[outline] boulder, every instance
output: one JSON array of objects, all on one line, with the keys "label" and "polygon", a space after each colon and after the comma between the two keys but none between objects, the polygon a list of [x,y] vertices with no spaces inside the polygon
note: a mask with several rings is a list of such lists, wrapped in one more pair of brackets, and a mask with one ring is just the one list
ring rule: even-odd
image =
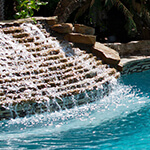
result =
[{"label": "boulder", "polygon": [[51,27],[51,29],[59,33],[65,33],[63,34],[70,33],[71,33],[73,29],[73,25],[70,23],[62,23],[60,24],[56,24]]},{"label": "boulder", "polygon": [[137,56],[135,55],[144,56],[144,55],[149,56],[150,54],[150,40],[142,40],[140,41],[132,41],[128,43],[106,43],[105,45],[114,49],[119,52],[120,56]]},{"label": "boulder", "polygon": [[54,17],[47,17],[46,19],[46,23],[47,21],[48,25],[53,25],[57,23],[58,21],[58,17],[56,16],[52,16]]},{"label": "boulder", "polygon": [[89,35],[94,35],[95,33],[95,29],[91,27],[83,25],[84,24],[74,24],[74,30],[75,32],[84,34]]},{"label": "boulder", "polygon": [[96,41],[96,36],[90,35],[84,35],[80,33],[71,33],[66,35],[65,35],[64,39],[70,42],[77,43],[87,44],[90,45],[94,45]]},{"label": "boulder", "polygon": [[120,61],[120,57],[118,52],[106,46],[105,45],[98,42],[96,42],[92,49],[93,54],[94,54],[98,57],[99,57],[106,63],[112,65],[117,65]]}]

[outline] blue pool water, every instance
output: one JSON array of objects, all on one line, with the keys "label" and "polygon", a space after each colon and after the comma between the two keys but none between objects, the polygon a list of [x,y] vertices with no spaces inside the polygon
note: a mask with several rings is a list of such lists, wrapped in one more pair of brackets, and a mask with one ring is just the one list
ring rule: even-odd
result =
[{"label": "blue pool water", "polygon": [[18,118],[9,120],[1,121],[0,124],[0,149],[17,149],[21,150],[28,149],[44,149],[48,150],[59,149],[82,149],[89,150],[94,149],[109,150],[113,149],[122,150],[146,150],[150,149],[150,82],[149,78],[150,74],[150,71],[146,71],[141,73],[135,73],[130,75],[122,76],[120,80],[114,87],[114,89],[109,96],[106,96],[102,99],[98,99],[96,102],[71,109],[53,113],[46,113],[38,115],[34,115],[30,117]]}]

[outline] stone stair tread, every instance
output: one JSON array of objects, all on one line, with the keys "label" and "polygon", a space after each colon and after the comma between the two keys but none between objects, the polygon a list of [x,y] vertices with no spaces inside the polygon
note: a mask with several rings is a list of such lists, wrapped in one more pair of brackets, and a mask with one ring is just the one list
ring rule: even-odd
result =
[{"label": "stone stair tread", "polygon": [[40,51],[44,49],[51,48],[52,48],[54,47],[50,44],[41,44],[43,45],[38,45],[33,47],[29,47],[28,46],[27,51],[32,52]]},{"label": "stone stair tread", "polygon": [[[86,87],[85,83],[87,82],[83,81],[83,83],[79,84],[75,84],[73,85],[77,87],[75,88],[69,89],[67,85],[65,89],[64,87],[64,90],[58,90],[58,95],[62,98],[64,97],[73,95],[81,93],[86,91],[87,90],[91,90],[95,89],[106,82],[106,81],[99,82],[93,85],[87,85]],[[14,104],[20,102],[20,103],[23,102],[29,102],[31,101],[36,102],[36,100],[37,94],[39,98],[40,97],[44,97],[42,95],[38,95],[37,93],[41,93],[39,92],[40,88],[36,91],[35,90],[35,95],[33,91],[33,95],[31,92],[32,98],[27,98],[25,99],[17,98],[17,96],[15,100],[10,99],[15,96],[17,95],[12,93],[10,94],[8,94],[8,96],[10,100],[7,99],[6,101],[6,96],[4,97],[5,96],[0,96],[0,99],[3,99],[3,101],[0,101],[0,105],[3,104],[8,103],[12,103]],[[53,97],[53,95],[51,94],[49,94],[49,99],[52,99]],[[43,89],[42,87],[43,91],[45,91],[44,87]],[[107,80],[107,81],[108,82],[110,79]],[[20,95],[19,92],[18,95]],[[40,84],[43,85],[45,84]],[[45,101],[44,99],[43,101]]]},{"label": "stone stair tread", "polygon": [[[61,70],[60,72],[56,72],[52,73],[48,72],[48,71],[41,68],[38,70],[37,70],[30,72],[30,70],[27,71],[26,69],[26,72],[20,72],[18,75],[18,72],[15,72],[11,74],[16,75],[16,77],[14,78],[3,77],[3,79],[0,79],[0,84],[5,83],[14,82],[23,81],[24,83],[24,80],[29,80],[33,79],[32,80],[40,77],[41,78],[42,76],[43,80],[47,75],[47,77],[50,76],[52,77],[52,74],[56,74],[57,75],[56,78],[58,78],[60,80],[65,79],[67,83],[67,79],[68,81],[70,77],[72,77],[76,78],[80,76],[83,78],[84,77],[90,78],[93,76],[88,73],[90,73],[88,69],[84,68],[77,70],[73,71],[73,69],[69,70],[69,72],[64,71],[63,76]],[[22,77],[20,76],[25,75]],[[38,75],[35,75],[36,74]]]},{"label": "stone stair tread", "polygon": [[49,55],[53,55],[56,54],[54,55],[59,54],[60,50],[58,49],[45,49],[47,50],[43,50],[39,52],[32,52],[31,54],[35,57],[45,56]]},{"label": "stone stair tread", "polygon": [[14,33],[12,34],[13,38],[25,38],[30,36],[30,33],[24,32],[20,33]]},{"label": "stone stair tread", "polygon": [[34,38],[29,36],[30,37],[25,37],[18,39],[16,37],[15,41],[16,39],[16,42],[23,43],[29,43],[34,42]]},{"label": "stone stair tread", "polygon": [[[92,76],[96,78],[98,78],[94,80],[98,82],[99,80],[100,82],[99,77],[101,80],[101,82],[104,78],[104,75],[100,75],[102,76]],[[68,82],[68,87],[74,86],[78,86],[76,84],[78,83],[75,82],[70,82],[69,84]],[[109,74],[112,74],[113,73],[114,75],[115,71],[116,70],[109,68],[111,69],[107,70],[108,75]],[[59,85],[63,82],[61,81],[60,81],[56,83],[55,82],[51,82],[51,84],[55,85],[51,87],[54,87],[56,84],[58,86]],[[43,88],[47,87],[44,85],[45,83],[41,83],[40,82],[43,82],[41,81],[39,82],[40,84],[38,86],[42,85],[43,84],[44,86],[43,87]],[[62,86],[62,84],[60,89],[64,89],[62,88],[67,87],[67,85]],[[73,75],[72,79],[75,79],[79,77],[78,75],[78,77],[74,76]],[[79,83],[77,84],[80,84],[82,85],[82,79],[78,80],[81,82]],[[85,80],[83,80],[84,84],[87,83],[89,83]],[[23,83],[25,82],[23,80],[19,80]],[[38,80],[36,80],[35,82],[36,83]],[[8,86],[9,86],[8,82],[7,85]],[[13,87],[13,84],[9,84],[12,85]],[[68,81],[69,83],[69,78]],[[34,83],[34,80],[32,80],[33,81]],[[20,84],[22,87],[21,83]]]},{"label": "stone stair tread", "polygon": [[20,27],[18,27],[12,26],[14,27],[7,27],[3,28],[3,32],[6,34],[17,33],[22,32],[24,30]]}]

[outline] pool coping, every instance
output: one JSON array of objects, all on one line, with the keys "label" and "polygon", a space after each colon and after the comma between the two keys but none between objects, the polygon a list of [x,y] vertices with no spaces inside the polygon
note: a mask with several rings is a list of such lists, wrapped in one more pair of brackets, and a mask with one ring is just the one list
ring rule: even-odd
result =
[{"label": "pool coping", "polygon": [[120,64],[122,65],[122,69],[121,74],[130,74],[136,72],[142,72],[150,69],[150,56],[132,56],[128,57],[125,57],[121,58]]}]

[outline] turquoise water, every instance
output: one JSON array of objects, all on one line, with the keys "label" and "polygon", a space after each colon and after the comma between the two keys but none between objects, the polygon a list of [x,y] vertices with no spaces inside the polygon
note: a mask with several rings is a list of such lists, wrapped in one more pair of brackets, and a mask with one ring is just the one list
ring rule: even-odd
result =
[{"label": "turquoise water", "polygon": [[9,120],[1,121],[0,124],[0,149],[20,149],[18,150],[27,149],[44,149],[48,150],[59,149],[82,149],[89,150],[94,149],[109,150],[113,149],[124,150],[145,150],[150,149],[150,82],[149,78],[150,74],[150,71],[146,71],[142,73],[135,73],[130,75],[122,76],[119,82],[113,86],[113,90],[109,96],[105,96],[103,99],[99,99],[96,97],[97,101],[96,102],[71,109],[53,113],[49,114],[49,113],[34,115],[30,117],[18,118]]}]

